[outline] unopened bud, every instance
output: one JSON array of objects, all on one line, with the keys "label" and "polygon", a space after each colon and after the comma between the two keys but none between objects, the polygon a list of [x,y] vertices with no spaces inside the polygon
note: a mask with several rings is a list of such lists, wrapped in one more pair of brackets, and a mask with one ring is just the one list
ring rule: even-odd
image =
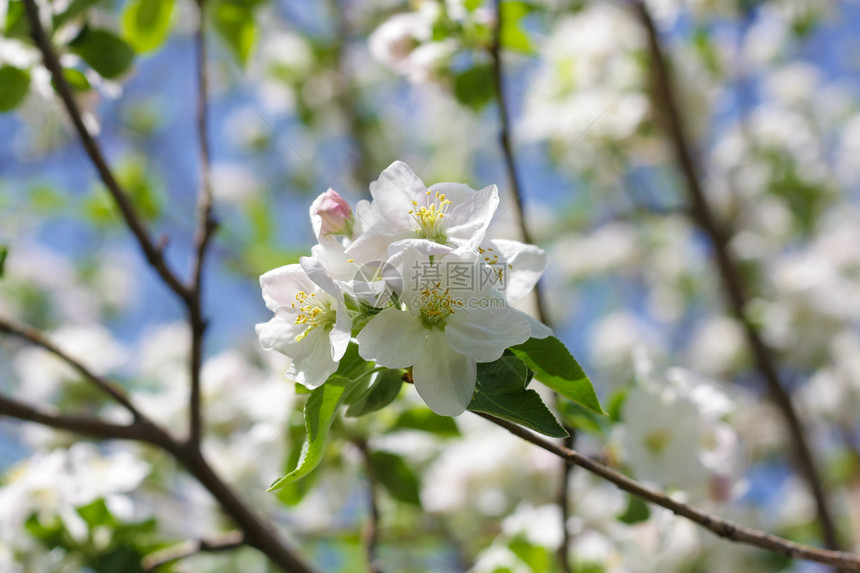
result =
[{"label": "unopened bud", "polygon": [[310,208],[310,214],[315,233],[318,238],[327,235],[341,235],[352,236],[353,216],[351,206],[337,192],[330,188],[315,199]]}]

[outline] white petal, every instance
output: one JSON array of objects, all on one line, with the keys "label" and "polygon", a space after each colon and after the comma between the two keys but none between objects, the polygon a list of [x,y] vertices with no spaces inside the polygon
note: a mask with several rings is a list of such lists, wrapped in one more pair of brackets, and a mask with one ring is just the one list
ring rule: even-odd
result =
[{"label": "white petal", "polygon": [[423,341],[429,331],[418,319],[408,312],[391,308],[383,311],[370,320],[357,336],[359,347],[359,354],[367,360],[372,360],[383,366],[394,368],[403,368],[414,365],[424,352]]},{"label": "white petal", "polygon": [[500,358],[506,348],[524,342],[529,339],[531,328],[525,314],[505,306],[505,308],[468,308],[458,309],[448,320],[445,332],[448,343],[454,348],[479,362],[491,362]]},{"label": "white petal", "polygon": [[499,203],[498,189],[494,184],[474,193],[469,199],[459,205],[454,205],[446,216],[447,226],[447,232],[449,240],[459,246],[463,245],[475,247],[482,242],[487,229],[494,215]]},{"label": "white petal", "polygon": [[257,324],[255,328],[260,340],[261,347],[266,350],[274,350],[291,357],[295,353],[296,339],[304,329],[306,325],[296,325],[293,321],[287,320],[277,314],[276,316],[266,323]]},{"label": "white petal", "polygon": [[343,357],[347,349],[351,336],[352,321],[346,309],[338,309],[336,316],[336,321],[329,335],[332,359],[338,361]]},{"label": "white petal", "polygon": [[523,313],[529,322],[530,328],[530,338],[543,339],[554,335],[552,329],[538,320],[538,319],[524,312]]},{"label": "white petal", "polygon": [[425,339],[421,359],[414,365],[412,375],[416,390],[431,410],[443,416],[456,416],[465,411],[473,396],[476,380],[476,361],[452,349],[441,331],[434,330]]},{"label": "white petal", "polygon": [[515,241],[498,239],[486,241],[481,245],[487,251],[484,256],[495,254],[499,254],[499,263],[505,265],[503,284],[498,287],[499,291],[503,293],[507,301],[511,302],[523,297],[531,291],[540,278],[548,263],[548,257],[545,251],[535,246]]},{"label": "white petal", "polygon": [[281,307],[286,307],[290,310],[290,306],[296,299],[296,293],[300,291],[313,292],[317,289],[299,264],[290,264],[267,272],[260,277],[260,282],[265,303],[270,310],[274,311]]},{"label": "white petal", "polygon": [[475,195],[476,190],[465,184],[449,182],[432,184],[428,189],[431,193],[430,198],[434,197],[437,193],[446,195],[446,199],[452,201],[452,210],[458,206],[464,204]]},{"label": "white petal", "polygon": [[388,257],[388,247],[395,241],[414,236],[409,229],[395,229],[383,221],[375,225],[359,236],[345,251],[346,256],[362,264],[385,261]]},{"label": "white petal", "polygon": [[328,274],[324,266],[317,260],[311,257],[300,257],[300,265],[310,279],[321,289],[337,301],[341,305],[345,304],[343,294],[332,278]]},{"label": "white petal", "polygon": [[430,266],[429,257],[406,242],[396,248],[394,253],[388,260],[386,266],[386,282],[391,289],[398,293],[401,299],[406,305],[409,312],[418,315],[418,305],[417,301],[423,286],[422,279]]},{"label": "white petal", "polygon": [[336,281],[348,281],[353,278],[358,266],[353,263],[348,262],[349,257],[345,254],[343,245],[336,239],[328,238],[311,247],[311,255],[323,265],[327,273]]},{"label": "white petal", "polygon": [[446,255],[454,251],[453,247],[425,239],[409,238],[395,241],[389,246],[388,251],[389,257],[403,250],[411,248],[416,250],[425,255],[442,256]]},{"label": "white petal", "polygon": [[377,208],[366,200],[362,200],[357,203],[354,212],[355,216],[354,233],[351,239],[354,240],[360,235],[368,230],[379,220],[380,216]]},{"label": "white petal", "polygon": [[311,389],[318,387],[325,382],[330,375],[336,371],[338,363],[332,359],[332,349],[327,330],[320,328],[315,328],[299,343],[301,351],[295,352],[290,370],[286,373],[288,377]]},{"label": "white petal", "polygon": [[396,161],[381,173],[379,179],[370,184],[370,191],[381,216],[387,223],[398,229],[411,229],[413,221],[408,212],[414,208],[412,201],[423,201],[427,190],[424,184],[410,168],[403,161]]}]

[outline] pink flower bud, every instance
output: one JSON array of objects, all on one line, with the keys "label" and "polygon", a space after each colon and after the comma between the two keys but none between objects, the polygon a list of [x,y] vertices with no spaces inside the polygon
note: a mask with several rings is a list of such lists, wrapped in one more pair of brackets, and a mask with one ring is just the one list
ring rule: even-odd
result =
[{"label": "pink flower bud", "polygon": [[328,235],[343,235],[350,236],[352,232],[353,220],[352,210],[349,204],[333,189],[330,188],[315,199],[310,208],[311,221],[317,238]]}]

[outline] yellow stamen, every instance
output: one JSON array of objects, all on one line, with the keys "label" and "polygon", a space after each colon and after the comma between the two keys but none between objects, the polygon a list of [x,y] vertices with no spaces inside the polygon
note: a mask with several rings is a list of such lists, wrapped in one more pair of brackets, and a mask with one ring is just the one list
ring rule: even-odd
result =
[{"label": "yellow stamen", "polygon": [[[419,225],[416,231],[417,237],[428,239],[442,244],[447,243],[447,237],[441,224],[452,202],[448,200],[445,194],[436,192],[432,200],[428,205],[419,207],[415,201],[411,202],[418,208],[408,211]],[[429,198],[432,192],[427,190],[426,194]]]},{"label": "yellow stamen", "polygon": [[437,282],[433,287],[426,287],[420,292],[421,296],[420,302],[421,304],[420,317],[424,325],[428,328],[444,328],[445,320],[455,313],[456,309],[464,306],[463,302],[453,298],[449,289],[442,289],[441,283]]},{"label": "yellow stamen", "polygon": [[[300,290],[296,295],[296,300],[299,305],[299,313],[294,324],[300,324],[307,325],[306,329],[296,337],[295,341],[300,341],[310,333],[315,328],[319,326],[327,327],[333,324],[336,318],[336,313],[331,307],[331,303],[321,303],[316,297],[316,293],[306,293]],[[291,306],[296,309],[295,301]]]}]

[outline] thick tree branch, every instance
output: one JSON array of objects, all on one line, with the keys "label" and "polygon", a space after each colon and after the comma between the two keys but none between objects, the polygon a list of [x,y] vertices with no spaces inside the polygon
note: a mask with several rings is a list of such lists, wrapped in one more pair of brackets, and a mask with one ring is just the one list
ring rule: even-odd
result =
[{"label": "thick tree branch", "polygon": [[690,144],[684,131],[684,122],[681,110],[677,103],[660,38],[648,9],[641,0],[632,0],[632,6],[647,33],[652,65],[656,81],[655,106],[657,101],[661,102],[665,128],[678,162],[691,203],[693,220],[711,241],[713,259],[722,280],[722,286],[732,312],[742,325],[759,373],[765,379],[772,399],[783,415],[789,432],[796,464],[807,482],[815,500],[818,519],[826,545],[834,550],[839,548],[838,535],[815,459],[807,442],[804,427],[788,393],[781,382],[773,353],[747,315],[748,299],[738,267],[729,250],[728,235],[718,222],[701,185],[698,167]]},{"label": "thick tree branch", "polygon": [[[200,453],[198,446],[200,433],[199,400],[199,378],[202,361],[202,342],[205,323],[202,317],[200,285],[204,258],[211,235],[215,229],[211,203],[211,184],[208,179],[208,146],[206,142],[206,90],[204,38],[202,26],[198,34],[199,79],[201,83],[199,94],[201,109],[198,116],[198,125],[201,136],[201,161],[204,165],[203,181],[199,208],[201,224],[197,234],[194,268],[189,286],[184,285],[168,267],[160,248],[153,243],[143,222],[137,214],[127,195],[113,175],[98,145],[87,130],[50,40],[42,28],[35,0],[23,0],[33,38],[43,55],[45,64],[51,73],[53,81],[89,156],[149,263],[166,284],[185,304],[192,329],[192,392],[196,395],[191,399],[192,421],[191,435],[187,444],[179,442],[165,433],[159,445],[174,456],[218,501],[224,510],[244,532],[246,542],[266,554],[274,564],[286,571],[301,573],[312,573],[315,569],[298,557],[292,547],[274,531],[271,526],[260,519],[212,469]],[[41,344],[80,370],[81,366],[71,361],[54,348]],[[113,397],[142,419],[141,414],[115,396]],[[37,344],[38,339],[26,337]]]},{"label": "thick tree branch", "polygon": [[118,208],[126,224],[136,239],[138,244],[146,259],[169,288],[185,301],[189,300],[190,293],[166,263],[161,248],[155,245],[151,239],[145,224],[136,211],[127,194],[118,183],[106,161],[99,145],[90,134],[82,120],[82,116],[50,40],[41,25],[38,9],[35,0],[23,0],[29,22],[32,36],[43,56],[44,62],[51,74],[53,83],[69,115],[87,153]]},{"label": "thick tree branch", "polygon": [[517,425],[486,414],[478,414],[515,435],[540,447],[572,464],[580,467],[614,484],[618,487],[646,501],[663,507],[707,529],[718,536],[740,543],[760,548],[794,559],[801,559],[834,566],[850,571],[860,571],[860,556],[845,552],[816,548],[794,542],[757,530],[744,527],[718,517],[691,505],[677,501],[663,493],[645,486],[626,476],[573,450],[555,444],[538,436],[530,431]]},{"label": "thick tree branch", "polygon": [[68,364],[86,379],[92,383],[102,392],[106,394],[131,413],[137,421],[144,418],[137,408],[133,405],[121,389],[113,383],[89,370],[86,366],[57,347],[39,331],[29,326],[11,321],[0,317],[0,331],[25,340],[53,354]]},{"label": "thick tree branch", "polygon": [[205,539],[190,541],[157,552],[149,555],[144,559],[142,564],[144,569],[147,573],[155,573],[159,567],[202,553],[224,552],[240,548],[246,545],[244,535],[239,531],[232,531],[211,539]]},{"label": "thick tree branch", "polygon": [[48,413],[6,398],[0,398],[0,416],[7,416],[77,433],[96,439],[126,439],[155,444],[170,454],[210,492],[225,512],[243,532],[246,543],[260,550],[276,565],[285,571],[299,573],[315,573],[316,569],[299,557],[297,551],[274,530],[272,526],[261,519],[213,470],[197,448],[188,448],[186,444],[177,440],[143,414],[108,381],[98,376],[51,344],[42,334],[28,327],[20,327],[2,319],[0,323],[0,330],[22,338],[52,353],[78,371],[127,407],[135,417],[135,422],[130,425],[108,424],[88,418],[65,416]]},{"label": "thick tree branch", "polygon": [[130,440],[161,445],[164,436],[157,428],[141,421],[126,425],[108,423],[94,419],[90,417],[61,415],[36,408],[6,397],[0,396],[0,417],[9,417],[79,434],[88,437],[101,440],[113,439]]},{"label": "thick tree branch", "polygon": [[201,0],[201,24],[197,34],[199,94],[198,128],[201,148],[202,180],[198,211],[199,225],[195,241],[195,257],[190,285],[185,285],[168,266],[162,252],[162,248],[153,242],[144,222],[137,213],[126,192],[121,187],[107,163],[99,145],[87,130],[71,89],[67,82],[55,51],[41,24],[35,0],[24,0],[33,39],[42,53],[45,64],[51,73],[53,83],[92,162],[149,264],[166,284],[183,302],[186,307],[192,335],[190,368],[191,372],[191,387],[190,410],[191,428],[189,442],[195,448],[199,443],[201,426],[199,400],[200,373],[202,364],[203,335],[206,327],[201,308],[201,292],[202,270],[207,248],[217,225],[212,213],[212,195],[209,171],[209,153],[206,132],[207,119],[206,108],[205,38],[203,32],[203,13]]}]

